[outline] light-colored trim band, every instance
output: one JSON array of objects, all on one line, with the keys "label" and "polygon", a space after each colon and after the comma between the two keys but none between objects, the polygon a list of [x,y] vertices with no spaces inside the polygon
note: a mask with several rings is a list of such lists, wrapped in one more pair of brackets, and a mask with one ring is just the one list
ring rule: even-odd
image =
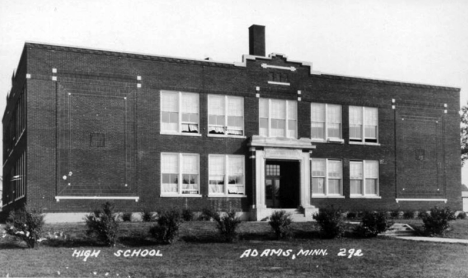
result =
[{"label": "light-colored trim band", "polygon": [[396,201],[397,203],[401,201],[427,201],[442,202],[447,203],[447,199],[411,199],[407,198],[403,199],[401,198],[397,198]]},{"label": "light-colored trim band", "polygon": [[128,197],[120,196],[55,196],[56,201],[58,202],[61,200],[82,200],[80,199],[89,200],[102,200],[106,199],[125,200],[133,200],[136,202],[140,201],[138,196],[133,197],[129,196]]}]

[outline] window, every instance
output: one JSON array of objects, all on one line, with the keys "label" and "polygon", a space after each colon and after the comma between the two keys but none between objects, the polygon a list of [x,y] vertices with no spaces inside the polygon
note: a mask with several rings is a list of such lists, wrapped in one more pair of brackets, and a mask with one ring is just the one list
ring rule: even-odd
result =
[{"label": "window", "polygon": [[220,195],[245,195],[244,172],[244,156],[230,155],[209,155],[209,195],[213,196]]},{"label": "window", "polygon": [[259,132],[261,136],[272,137],[282,137],[297,138],[297,103],[296,101],[268,99],[260,99],[259,116],[259,122],[260,128]]},{"label": "window", "polygon": [[378,187],[379,165],[378,161],[368,160],[363,161],[350,161],[350,191],[351,197],[378,196],[379,192]]},{"label": "window", "polygon": [[374,143],[378,142],[378,108],[365,107],[351,106],[349,108],[349,116],[350,142]]},{"label": "window", "polygon": [[342,160],[320,159],[312,159],[312,168],[311,172],[312,178],[312,197],[343,197],[342,184]]},{"label": "window", "polygon": [[244,120],[243,97],[237,97],[210,95],[208,97],[208,134],[243,136],[244,134]]},{"label": "window", "polygon": [[199,98],[198,94],[192,93],[165,91],[161,91],[161,133],[199,133]]},{"label": "window", "polygon": [[336,105],[317,103],[311,103],[311,136],[312,140],[317,141],[330,141],[345,142],[342,138],[342,110],[341,105]]},{"label": "window", "polygon": [[161,195],[171,196],[178,195],[200,195],[199,178],[199,156],[195,154],[165,153],[161,153],[161,174],[162,178],[161,187]]}]

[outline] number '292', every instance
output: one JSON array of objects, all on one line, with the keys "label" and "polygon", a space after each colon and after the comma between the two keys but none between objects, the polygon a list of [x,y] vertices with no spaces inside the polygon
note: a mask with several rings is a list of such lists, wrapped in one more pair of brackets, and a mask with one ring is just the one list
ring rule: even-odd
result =
[{"label": "number '292'", "polygon": [[359,257],[363,256],[362,250],[360,249],[351,249],[341,248],[339,254],[338,252],[338,256],[340,256],[350,258],[355,257]]}]

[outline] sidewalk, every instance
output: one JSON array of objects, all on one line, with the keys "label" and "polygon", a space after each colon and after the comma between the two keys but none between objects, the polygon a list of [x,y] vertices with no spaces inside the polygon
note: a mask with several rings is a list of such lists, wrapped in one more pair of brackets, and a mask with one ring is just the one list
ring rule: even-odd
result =
[{"label": "sidewalk", "polygon": [[448,238],[428,237],[427,237],[407,236],[397,236],[393,238],[414,241],[436,242],[439,243],[455,243],[468,244],[468,239],[458,239]]}]

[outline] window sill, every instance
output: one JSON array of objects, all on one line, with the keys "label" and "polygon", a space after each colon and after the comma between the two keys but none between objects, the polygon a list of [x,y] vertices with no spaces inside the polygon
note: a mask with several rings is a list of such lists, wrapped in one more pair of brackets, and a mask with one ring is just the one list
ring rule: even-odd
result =
[{"label": "window sill", "polygon": [[199,133],[180,133],[164,132],[160,132],[161,135],[170,135],[187,136],[196,136],[200,137],[203,136]]},{"label": "window sill", "polygon": [[161,194],[160,197],[202,197],[202,195],[200,194],[179,194],[175,193],[173,194]]},{"label": "window sill", "polygon": [[272,81],[268,81],[268,84],[279,85],[290,86],[290,83],[286,82],[280,82]]},{"label": "window sill", "polygon": [[380,196],[372,196],[356,195],[350,195],[350,198],[355,199],[353,198],[360,199],[382,199],[382,197]]},{"label": "window sill", "polygon": [[210,198],[217,198],[221,197],[226,198],[243,198],[247,197],[247,195],[239,194],[211,194],[207,196]]},{"label": "window sill", "polygon": [[230,135],[225,135],[211,134],[207,134],[207,137],[224,138],[233,138],[240,139],[244,139],[248,138],[246,136]]},{"label": "window sill", "polygon": [[381,146],[381,144],[379,143],[362,142],[357,142],[349,141],[349,144],[352,145],[362,145],[377,146]]},{"label": "window sill", "polygon": [[346,197],[339,195],[316,195],[314,196],[313,194],[312,198],[343,198],[343,199]]},{"label": "window sill", "polygon": [[328,138],[327,140],[321,139],[311,139],[311,142],[316,143],[329,143],[344,144],[344,139],[332,139]]},{"label": "window sill", "polygon": [[14,201],[17,201],[24,198],[26,196],[22,195],[24,196],[21,196],[15,199]]}]

